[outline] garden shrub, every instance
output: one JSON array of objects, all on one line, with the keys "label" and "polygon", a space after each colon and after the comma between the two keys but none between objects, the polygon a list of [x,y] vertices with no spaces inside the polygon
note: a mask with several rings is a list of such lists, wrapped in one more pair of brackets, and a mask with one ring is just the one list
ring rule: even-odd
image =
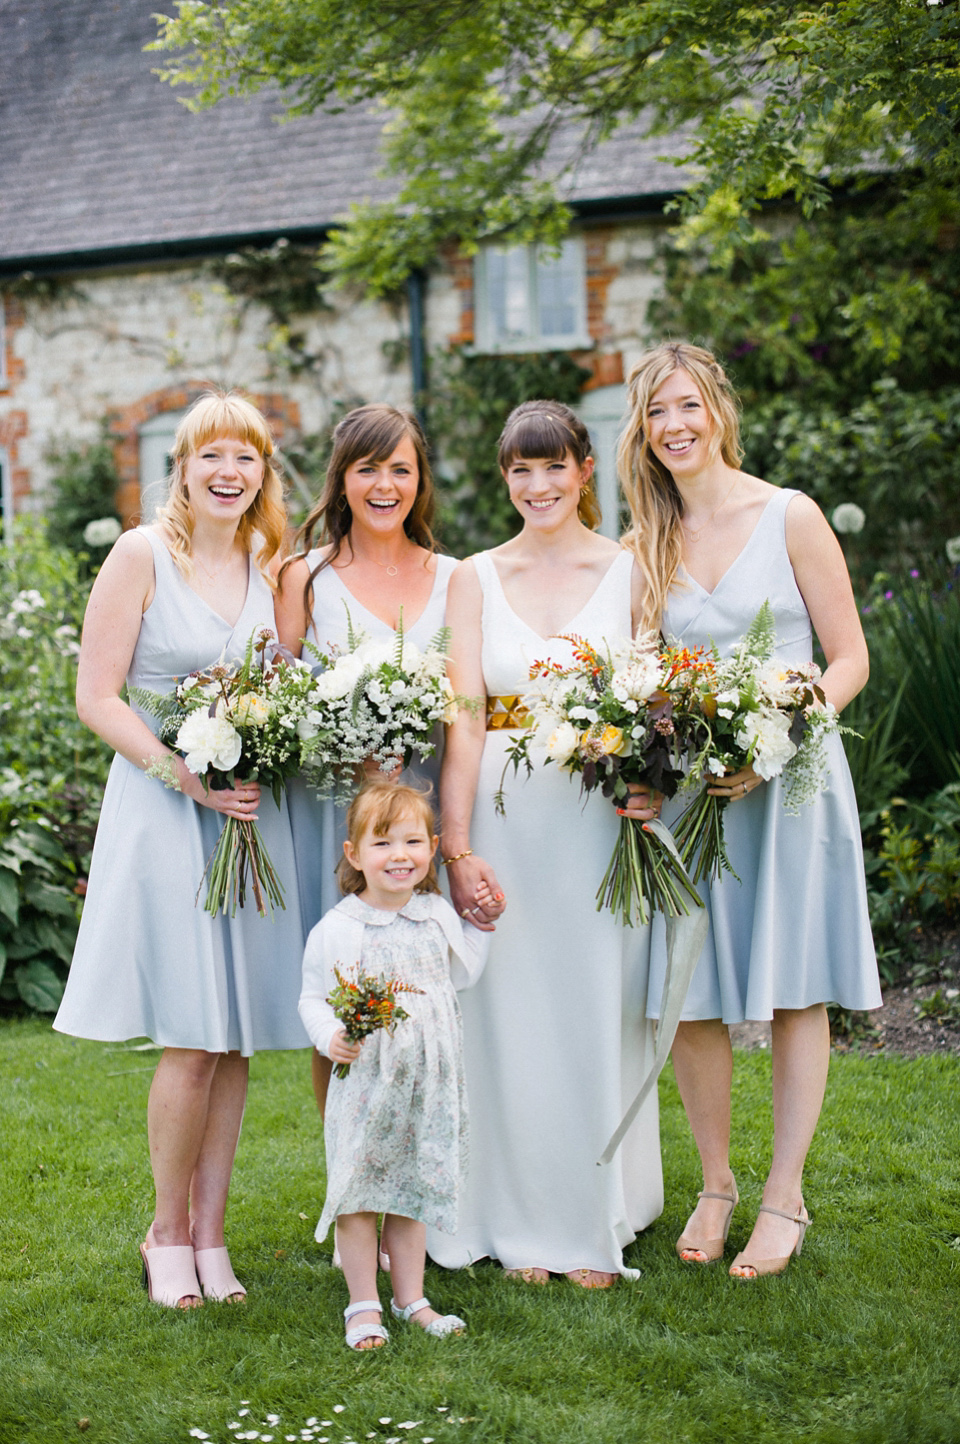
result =
[{"label": "garden shrub", "polygon": [[77,718],[74,699],[79,632],[88,586],[81,574],[83,558],[50,543],[45,522],[32,517],[18,520],[13,545],[0,552],[0,1003],[48,1012],[56,1009],[71,956],[96,824],[111,752]]},{"label": "garden shrub", "polygon": [[[101,563],[120,530],[116,507],[116,496],[120,483],[111,446],[105,435],[97,443],[54,448],[47,455],[52,466],[51,494],[46,511],[49,544],[85,555],[80,574],[86,573],[88,562]],[[116,524],[113,530],[107,529],[103,541],[84,534],[90,523],[111,520]]]}]

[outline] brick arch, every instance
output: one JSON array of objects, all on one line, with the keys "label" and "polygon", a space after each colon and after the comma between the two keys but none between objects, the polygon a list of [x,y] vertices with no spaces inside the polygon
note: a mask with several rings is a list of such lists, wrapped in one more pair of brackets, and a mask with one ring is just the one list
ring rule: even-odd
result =
[{"label": "brick arch", "polygon": [[[125,527],[135,526],[140,519],[139,430],[146,422],[163,413],[184,410],[205,393],[220,388],[210,381],[188,381],[152,392],[126,407],[112,409],[109,419],[109,433],[113,440],[113,451],[120,482],[116,497],[116,507]],[[278,393],[256,393],[237,388],[263,413],[277,442],[281,445],[289,433],[300,430],[300,415],[298,403]]]}]

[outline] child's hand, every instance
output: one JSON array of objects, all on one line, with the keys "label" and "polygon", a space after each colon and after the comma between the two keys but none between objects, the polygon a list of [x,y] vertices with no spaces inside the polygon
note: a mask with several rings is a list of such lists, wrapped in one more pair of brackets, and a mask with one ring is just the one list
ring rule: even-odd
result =
[{"label": "child's hand", "polygon": [[362,1042],[351,1042],[347,1040],[345,1029],[341,1028],[334,1034],[329,1046],[329,1056],[334,1063],[341,1064],[352,1064],[359,1056],[362,1046]]},{"label": "child's hand", "polygon": [[474,894],[475,904],[481,911],[483,915],[483,920],[489,922],[501,915],[506,905],[503,893],[499,890],[494,891],[485,880],[480,880]]}]

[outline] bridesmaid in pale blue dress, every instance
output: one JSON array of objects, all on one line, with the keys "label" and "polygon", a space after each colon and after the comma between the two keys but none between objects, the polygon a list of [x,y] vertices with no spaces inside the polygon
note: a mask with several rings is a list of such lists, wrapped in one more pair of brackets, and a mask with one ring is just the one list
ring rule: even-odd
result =
[{"label": "bridesmaid in pale blue dress", "polygon": [[[206,1299],[243,1298],[224,1243],[225,1206],[244,1107],[249,1057],[256,1049],[306,1048],[308,1041],[297,1012],[303,937],[297,905],[262,919],[250,903],[234,917],[211,916],[195,903],[197,889],[224,818],[257,819],[270,855],[289,892],[295,880],[288,816],[254,782],[210,792],[154,734],[155,721],[123,699],[124,684],[165,693],[190,671],[242,656],[253,632],[275,625],[268,565],[280,547],[286,518],[269,429],[257,408],[234,394],[204,396],[187,414],[177,431],[170,496],[154,523],[121,536],[97,576],[87,607],[78,671],[78,715],[117,752],[107,782],[74,959],[55,1027],[74,1036],[116,1041],[145,1036],[164,1048],[149,1094],[148,1131],[157,1207],[141,1251],[150,1300],[169,1307],[193,1308]],[[156,762],[168,767],[178,791],[145,773]]]},{"label": "bridesmaid in pale blue dress", "polygon": [[[754,1231],[729,1273],[744,1279],[782,1272],[801,1248],[809,1220],[802,1197],[803,1168],[823,1102],[829,1059],[828,1001],[857,1011],[882,1003],[868,915],[857,806],[840,738],[829,738],[827,789],[793,817],[784,810],[781,779],[765,783],[750,768],[721,778],[711,792],[727,799],[726,840],[734,872],[701,887],[711,929],[688,995],[672,1054],[677,1082],[700,1154],[705,1187],[676,1247],[682,1260],[703,1265],[721,1258],[738,1191],[729,1163],[732,1063],[728,1024],[746,1019],[770,1020],[772,1033],[774,1150]],[[657,346],[635,365],[628,380],[630,415],[617,460],[635,523],[629,536],[648,584],[644,621],[689,646],[714,643],[726,654],[741,637],[764,601],[769,599],[776,622],[776,654],[788,662],[810,660],[814,630],[828,663],[821,682],[828,701],[840,710],[863,688],[868,676],[867,651],[840,545],[814,501],[798,492],[781,490],[741,471],[737,401],[713,355],[683,342]],[[648,1013],[654,1017],[663,979],[665,951],[662,920],[654,936]],[[678,815],[677,802],[663,808],[668,823]]]},{"label": "bridesmaid in pale blue dress", "polygon": [[[376,639],[393,637],[402,618],[404,634],[424,649],[444,623],[447,585],[456,560],[438,554],[431,529],[436,504],[425,438],[415,417],[388,404],[370,404],[351,411],[336,427],[323,492],[296,537],[296,555],[283,565],[276,606],[280,639],[299,657],[304,638],[326,653],[333,647],[347,648],[348,621]],[[287,791],[297,859],[301,915],[305,935],[341,899],[335,876],[345,837],[345,809],[319,799],[301,782],[294,782]],[[397,776],[406,782],[437,783],[441,740],[438,729],[436,754],[428,762]],[[322,1113],[329,1076],[329,1060],[313,1052],[313,1082]]]}]

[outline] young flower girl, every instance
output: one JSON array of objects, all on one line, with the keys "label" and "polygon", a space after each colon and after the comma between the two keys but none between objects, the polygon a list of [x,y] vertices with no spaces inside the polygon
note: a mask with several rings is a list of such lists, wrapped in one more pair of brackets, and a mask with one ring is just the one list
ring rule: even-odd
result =
[{"label": "young flower girl", "polygon": [[[311,931],[305,949],[300,1014],[314,1045],[336,1064],[350,1064],[346,1078],[331,1077],[325,1119],[328,1191],[315,1236],[322,1241],[334,1219],[340,1258],[349,1291],[346,1342],[354,1350],[381,1347],[388,1337],[377,1292],[377,1213],[384,1214],[381,1248],[389,1256],[394,1295],[390,1306],[395,1317],[414,1321],[435,1337],[464,1331],[466,1323],[455,1315],[439,1316],[422,1294],[427,1224],[449,1233],[456,1230],[459,1193],[467,1161],[468,1134],[459,1009],[453,988],[471,987],[483,969],[489,935],[463,923],[439,893],[433,859],[437,843],[432,809],[423,794],[403,785],[375,781],[358,793],[347,814],[348,837],[339,870],[343,898]],[[408,1016],[391,1033],[383,1030],[353,1044],[326,999],[336,985],[335,967],[347,979],[358,964],[363,973],[394,978],[421,991],[399,995]],[[498,914],[503,905],[486,894],[476,900],[489,916]]]}]

